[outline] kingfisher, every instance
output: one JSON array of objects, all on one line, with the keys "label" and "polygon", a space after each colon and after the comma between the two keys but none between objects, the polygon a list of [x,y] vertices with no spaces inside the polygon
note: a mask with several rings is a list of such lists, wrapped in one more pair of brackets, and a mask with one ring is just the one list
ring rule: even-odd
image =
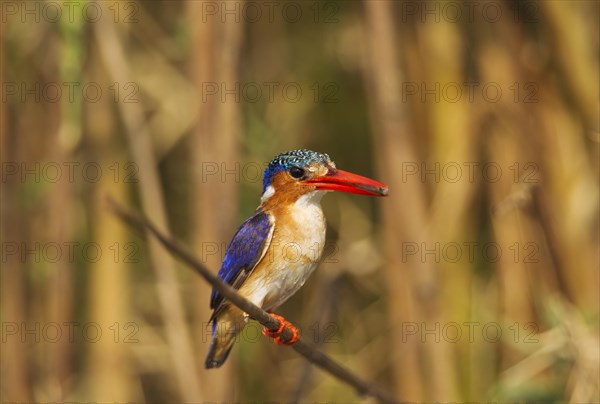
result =
[{"label": "kingfisher", "polygon": [[[338,169],[328,155],[305,149],[283,152],[272,159],[264,171],[262,196],[258,207],[251,217],[242,223],[229,244],[218,274],[219,278],[230,285],[246,298],[278,319],[281,327],[276,331],[264,330],[263,334],[272,337],[276,343],[288,346],[299,338],[299,330],[282,317],[271,312],[292,296],[305,282],[316,267],[321,257],[325,242],[326,224],[320,201],[325,192],[336,191],[373,196],[385,196],[389,193],[387,185],[365,177]],[[224,363],[234,345],[237,336],[245,326],[249,319],[247,314],[227,301],[214,287],[210,299],[212,331],[212,338],[205,363],[206,368],[218,368]],[[283,342],[280,335],[287,326],[293,338]]]}]

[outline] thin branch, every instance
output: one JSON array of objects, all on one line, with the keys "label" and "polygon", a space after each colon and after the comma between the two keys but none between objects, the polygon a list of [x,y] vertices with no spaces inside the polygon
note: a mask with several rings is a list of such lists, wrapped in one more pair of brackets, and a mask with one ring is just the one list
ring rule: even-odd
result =
[{"label": "thin branch", "polygon": [[[143,232],[146,230],[156,237],[168,251],[188,265],[207,281],[230,302],[241,309],[262,325],[273,331],[279,328],[279,321],[271,316],[265,311],[242,296],[234,289],[216,276],[202,264],[178,241],[160,231],[147,219],[136,213],[129,211],[111,198],[109,198],[109,202],[114,212],[123,220],[133,227]],[[344,382],[354,387],[360,395],[372,396],[381,402],[390,403],[401,402],[390,393],[360,378],[325,354],[311,347],[300,339],[290,346],[312,363]],[[293,335],[287,327],[282,334],[282,341],[289,341]]]},{"label": "thin branch", "polygon": [[[313,315],[310,324],[316,323],[321,324],[325,322],[330,318],[339,297],[339,285],[340,281],[343,276],[342,272],[333,273],[330,271],[325,271],[323,276],[327,279],[321,279],[319,283],[319,287],[315,294],[317,297],[312,305],[313,309],[312,311]],[[289,402],[296,403],[301,402],[304,392],[308,388],[313,368],[310,362],[306,362],[303,367],[299,377],[297,385]],[[321,339],[320,338],[314,346],[316,350],[321,344]]]}]

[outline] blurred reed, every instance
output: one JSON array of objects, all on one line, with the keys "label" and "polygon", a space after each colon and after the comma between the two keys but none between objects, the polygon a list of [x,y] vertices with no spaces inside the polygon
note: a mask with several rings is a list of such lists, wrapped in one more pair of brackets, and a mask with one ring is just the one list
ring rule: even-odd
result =
[{"label": "blurred reed", "polygon": [[[390,184],[390,198],[376,201],[343,195],[323,199],[332,251],[305,287],[280,309],[326,352],[358,373],[394,389],[398,397],[412,401],[473,401],[600,402],[599,301],[599,35],[597,2],[486,1],[468,15],[472,2],[281,2],[271,20],[263,2],[262,19],[234,18],[248,2],[82,2],[100,8],[104,17],[93,23],[77,13],[56,23],[47,18],[54,2],[4,2],[1,28],[3,93],[0,146],[2,164],[1,401],[205,402],[210,401],[361,401],[349,388],[311,368],[296,355],[259,339],[239,343],[227,366],[209,373],[201,365],[206,351],[209,287],[154,245],[131,234],[108,214],[104,201],[107,194],[130,203],[197,250],[199,258],[216,271],[226,244],[239,224],[258,204],[261,180],[240,170],[261,165],[282,150],[305,147],[329,153],[339,166],[377,178]],[[464,253],[457,261],[420,253],[433,246],[461,245]],[[76,175],[51,182],[36,166],[74,166]],[[262,87],[261,99],[222,95],[237,84]],[[495,259],[464,250],[469,243],[492,244],[503,252]],[[77,246],[71,259],[65,250],[72,245],[99,245],[104,255],[93,261]],[[464,170],[461,180],[451,181],[434,168],[458,165]],[[88,82],[104,90],[103,97],[93,102],[79,91]],[[95,323],[103,333],[100,340],[81,337],[81,327]],[[304,16],[294,23],[281,17],[280,10],[299,6]],[[284,98],[280,89],[290,82],[304,90],[298,99]],[[90,163],[104,169],[97,181],[87,180],[81,168]],[[462,97],[453,99],[435,88],[450,84],[463,89]],[[486,324],[502,330],[502,337],[483,339],[480,328]],[[63,259],[53,260],[43,253],[44,246],[63,247]],[[42,90],[62,85],[64,94],[57,102]],[[481,96],[485,84],[502,90],[502,97]],[[441,332],[455,324],[463,335],[456,340]],[[48,338],[48,324],[63,330],[61,339]],[[485,166],[502,167],[502,175],[491,180]],[[80,83],[72,100],[62,83]],[[444,13],[453,7],[463,12],[459,21]],[[265,83],[278,83],[272,101]],[[215,83],[220,93],[209,97],[206,87]],[[500,11],[493,23],[482,9]],[[417,245],[419,253],[407,257],[406,247]],[[78,324],[74,339],[69,339],[69,325]],[[476,83],[473,100],[465,83]],[[479,324],[473,339],[468,325]],[[423,177],[423,167],[437,171]],[[220,169],[209,176],[208,166]]]}]

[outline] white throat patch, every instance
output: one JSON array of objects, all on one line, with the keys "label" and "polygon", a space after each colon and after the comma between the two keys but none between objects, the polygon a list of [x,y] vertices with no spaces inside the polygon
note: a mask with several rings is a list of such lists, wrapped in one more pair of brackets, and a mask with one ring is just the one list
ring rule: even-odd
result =
[{"label": "white throat patch", "polygon": [[275,191],[272,185],[269,185],[265,190],[262,196],[261,197],[261,203],[263,203],[275,194]]}]

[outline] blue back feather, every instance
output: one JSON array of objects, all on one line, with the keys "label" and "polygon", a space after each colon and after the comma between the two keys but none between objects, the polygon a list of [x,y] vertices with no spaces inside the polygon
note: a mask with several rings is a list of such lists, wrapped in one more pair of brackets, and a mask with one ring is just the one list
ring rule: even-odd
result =
[{"label": "blue back feather", "polygon": [[[250,272],[254,267],[261,256],[272,225],[267,214],[260,211],[242,223],[229,245],[220,269],[218,273],[218,277],[232,286],[235,281],[240,275],[244,275],[243,271]],[[224,299],[214,288],[211,295],[210,307],[215,310]]]}]

